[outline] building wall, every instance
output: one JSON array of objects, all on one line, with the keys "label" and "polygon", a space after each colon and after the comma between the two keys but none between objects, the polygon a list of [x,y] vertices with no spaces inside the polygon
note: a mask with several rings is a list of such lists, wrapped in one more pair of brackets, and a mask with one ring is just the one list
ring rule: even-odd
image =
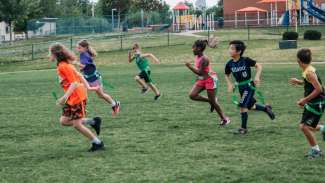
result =
[{"label": "building wall", "polygon": [[[0,22],[0,42],[5,41],[10,41],[10,31],[8,25],[4,22]],[[12,32],[12,38],[14,41],[15,35],[14,37],[14,32]]]}]

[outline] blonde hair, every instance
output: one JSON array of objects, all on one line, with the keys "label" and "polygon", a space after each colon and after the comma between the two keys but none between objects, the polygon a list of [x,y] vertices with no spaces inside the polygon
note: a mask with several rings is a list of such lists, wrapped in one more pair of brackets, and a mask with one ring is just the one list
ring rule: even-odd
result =
[{"label": "blonde hair", "polygon": [[97,55],[97,54],[96,50],[91,47],[89,43],[86,39],[79,41],[78,44],[80,46],[87,49],[88,53],[92,56],[90,57],[96,57]]},{"label": "blonde hair", "polygon": [[63,61],[67,62],[71,61],[76,60],[76,57],[74,53],[66,48],[63,44],[59,43],[55,43],[51,45],[49,49],[50,54],[54,56],[54,57],[57,61],[59,63]]}]

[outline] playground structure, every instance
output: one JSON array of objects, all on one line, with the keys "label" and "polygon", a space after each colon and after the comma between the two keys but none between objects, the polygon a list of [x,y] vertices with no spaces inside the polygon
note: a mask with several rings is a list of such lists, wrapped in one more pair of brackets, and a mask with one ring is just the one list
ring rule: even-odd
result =
[{"label": "playground structure", "polygon": [[173,8],[172,17],[172,31],[174,32],[178,32],[182,30],[188,31],[189,30],[193,30],[197,31],[202,30],[215,30],[215,24],[214,17],[215,17],[214,13],[208,14],[208,15],[204,12],[203,14],[198,16],[193,14],[189,14],[189,7],[185,4],[181,2],[180,2]]},{"label": "playground structure", "polygon": [[236,4],[234,1],[229,1],[224,15],[225,19],[225,26],[239,27],[244,26],[288,26],[309,25],[313,24],[314,25],[325,23],[325,0],[261,0],[251,3],[247,3],[247,7]]}]

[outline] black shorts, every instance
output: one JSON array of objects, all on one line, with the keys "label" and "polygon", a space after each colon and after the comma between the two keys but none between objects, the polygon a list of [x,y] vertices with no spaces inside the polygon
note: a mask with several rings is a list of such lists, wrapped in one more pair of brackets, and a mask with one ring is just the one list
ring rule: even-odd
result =
[{"label": "black shorts", "polygon": [[255,105],[256,101],[255,97],[254,99],[255,90],[254,90],[247,86],[248,87],[241,88],[239,89],[240,93],[241,99],[239,103],[239,107],[244,108],[250,109]]},{"label": "black shorts", "polygon": [[[314,114],[314,113],[309,111],[305,108],[303,112],[302,119],[301,118],[301,123],[307,125],[311,127],[316,128],[322,116],[320,115]],[[325,107],[323,104],[321,107],[323,109],[320,109],[320,107],[317,107],[314,109],[319,112],[325,109]]]},{"label": "black shorts", "polygon": [[141,79],[145,80],[146,83],[151,83],[152,82],[151,75],[151,71],[149,70],[147,71],[141,71],[138,75]]}]

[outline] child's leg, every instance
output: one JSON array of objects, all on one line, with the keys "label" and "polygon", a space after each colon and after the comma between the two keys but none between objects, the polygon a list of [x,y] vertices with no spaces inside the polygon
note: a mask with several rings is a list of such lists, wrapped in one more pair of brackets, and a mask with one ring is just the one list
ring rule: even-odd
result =
[{"label": "child's leg", "polygon": [[115,102],[112,98],[111,96],[104,92],[103,88],[101,87],[100,86],[99,90],[96,91],[96,93],[99,97],[103,99],[107,102],[111,104],[113,105],[111,106],[115,106]]},{"label": "child's leg", "polygon": [[80,119],[72,120],[73,126],[73,127],[86,137],[90,140],[99,139],[96,137],[97,136],[93,134],[90,129],[89,129],[85,126],[83,124],[83,120],[81,117]]},{"label": "child's leg", "polygon": [[73,126],[73,123],[71,119],[70,121],[70,118],[65,116],[61,116],[60,119],[60,124],[63,126]]},{"label": "child's leg", "polygon": [[194,85],[191,91],[190,90],[189,98],[195,101],[208,102],[210,102],[210,100],[206,97],[199,95],[204,89],[204,87],[199,87],[201,86]]},{"label": "child's leg", "polygon": [[217,101],[216,102],[215,89],[208,89],[207,92],[208,97],[209,101],[209,102],[215,109],[222,120],[226,120],[226,117]]},{"label": "child's leg", "polygon": [[134,78],[136,82],[140,85],[141,88],[147,88],[148,87],[143,79],[142,79],[137,75],[138,76],[134,76],[136,77]]},{"label": "child's leg", "polygon": [[241,117],[241,128],[243,129],[247,129],[248,114],[248,108],[241,107],[240,109]]},{"label": "child's leg", "polygon": [[311,127],[307,125],[302,123],[301,125],[300,123],[300,128],[301,130],[304,134],[307,140],[311,147],[315,147],[317,144],[316,137],[315,139],[314,133],[313,131],[317,129],[311,130],[312,127]]},{"label": "child's leg", "polygon": [[154,84],[150,83],[148,83],[149,88],[154,92],[156,96],[159,96],[160,95],[160,91],[158,89]]}]

